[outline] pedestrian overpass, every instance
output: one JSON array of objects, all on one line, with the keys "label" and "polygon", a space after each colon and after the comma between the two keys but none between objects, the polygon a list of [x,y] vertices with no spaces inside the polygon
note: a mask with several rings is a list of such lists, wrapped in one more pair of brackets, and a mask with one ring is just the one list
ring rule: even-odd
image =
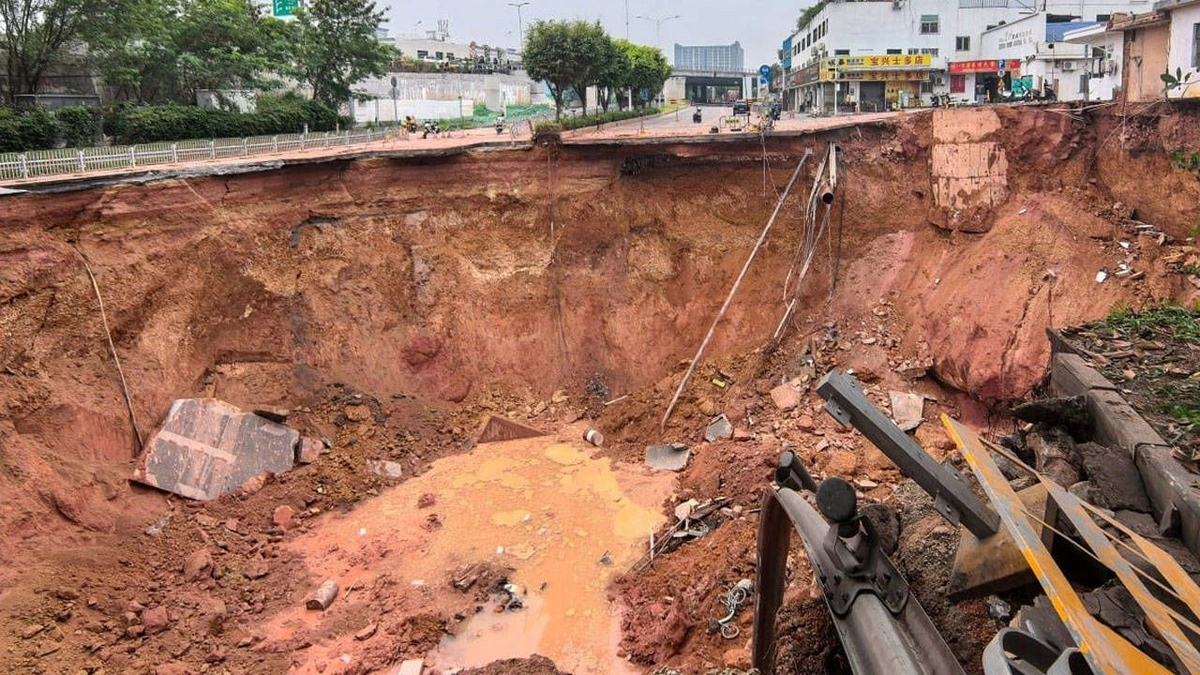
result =
[{"label": "pedestrian overpass", "polygon": [[757,98],[759,76],[756,71],[700,71],[675,69],[664,86],[664,94],[666,99],[678,99],[697,102],[724,102],[740,98]]}]

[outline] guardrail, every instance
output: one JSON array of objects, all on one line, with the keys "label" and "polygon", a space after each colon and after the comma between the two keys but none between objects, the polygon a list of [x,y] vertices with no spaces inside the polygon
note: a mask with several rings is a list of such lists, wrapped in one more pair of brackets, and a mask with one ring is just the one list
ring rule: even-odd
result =
[{"label": "guardrail", "polygon": [[272,154],[287,151],[345,146],[382,140],[396,136],[399,132],[394,128],[384,128],[320,133],[262,136],[234,139],[191,140],[122,146],[75,148],[0,154],[0,181],[118,169]]}]

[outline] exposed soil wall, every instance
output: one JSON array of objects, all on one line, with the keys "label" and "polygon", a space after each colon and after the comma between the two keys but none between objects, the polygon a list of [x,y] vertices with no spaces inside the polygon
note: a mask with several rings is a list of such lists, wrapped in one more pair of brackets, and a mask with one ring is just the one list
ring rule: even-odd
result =
[{"label": "exposed soil wall", "polygon": [[[839,198],[788,341],[773,358],[747,370],[764,384],[794,375],[807,338],[836,329],[833,366],[884,376],[905,359],[932,359],[935,379],[986,404],[1022,397],[1043,376],[1050,352],[1043,330],[1103,315],[1114,303],[1194,297],[1195,289],[1163,261],[1172,243],[1129,228],[1130,213],[1179,241],[1200,221],[1200,180],[1171,163],[1171,151],[1195,152],[1200,123],[1188,110],[1153,119],[1002,108],[902,117],[893,128],[834,132],[824,137],[768,138],[766,174],[759,142],[629,148],[540,148],[404,161],[379,159],[315,164],[245,175],[161,181],[55,194],[6,197],[0,217],[0,527],[6,533],[0,547],[0,583],[20,577],[18,563],[71,544],[119,547],[146,526],[162,499],[125,481],[136,449],[93,290],[76,249],[92,263],[143,434],[153,428],[174,398],[209,394],[236,404],[319,409],[335,382],[384,400],[403,394],[412,405],[384,407],[397,417],[388,426],[415,426],[432,409],[514,396],[539,401],[559,388],[598,403],[630,392],[638,406],[607,417],[619,452],[634,456],[659,437],[657,417],[746,259],[795,163],[806,149],[814,152],[796,191],[804,195],[828,139],[841,144]],[[802,237],[798,200],[785,210],[709,350],[715,360],[747,354],[767,340],[783,313],[783,281]],[[985,189],[986,206],[965,193],[970,219],[939,218],[933,157],[954,158],[936,124],[987,130],[970,139],[1004,155],[1004,190]],[[666,435],[674,440],[712,408],[743,417],[763,386],[713,393],[702,380],[690,388]],[[1115,273],[1122,261],[1143,274],[1096,281],[1097,271]],[[443,453],[470,434],[447,423]]]}]

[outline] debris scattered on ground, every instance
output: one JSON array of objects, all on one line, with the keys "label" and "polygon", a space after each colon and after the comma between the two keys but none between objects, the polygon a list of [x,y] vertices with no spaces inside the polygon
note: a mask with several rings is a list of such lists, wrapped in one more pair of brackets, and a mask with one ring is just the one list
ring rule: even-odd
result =
[{"label": "debris scattered on ground", "polygon": [[338,584],[332,580],[326,580],[314,593],[312,597],[306,602],[306,607],[311,610],[325,610],[333,603],[337,596],[339,591]]},{"label": "debris scattered on ground", "polygon": [[712,443],[718,440],[730,439],[733,435],[733,426],[725,414],[720,414],[710,421],[706,429],[704,437],[705,441]]},{"label": "debris scattered on ground", "polygon": [[691,454],[689,446],[679,443],[663,444],[649,446],[646,450],[646,464],[657,470],[680,471],[686,467]]},{"label": "debris scattered on ground", "polygon": [[488,417],[477,436],[477,442],[481,444],[544,436],[544,432],[529,426],[507,419],[493,415]]},{"label": "debris scattered on ground", "polygon": [[403,478],[404,473],[403,466],[397,462],[382,460],[369,460],[367,463],[367,468],[370,473],[385,478],[396,480]]},{"label": "debris scattered on ground", "polygon": [[1061,335],[1068,345],[1118,387],[1124,397],[1169,444],[1175,447],[1174,455],[1195,472],[1200,456],[1200,309],[1163,304],[1136,311],[1127,307],[1119,307],[1106,318],[1080,326],[1062,330]]},{"label": "debris scattered on ground", "polygon": [[893,420],[901,430],[907,432],[915,429],[922,423],[925,398],[921,395],[908,392],[889,391],[889,396]]}]

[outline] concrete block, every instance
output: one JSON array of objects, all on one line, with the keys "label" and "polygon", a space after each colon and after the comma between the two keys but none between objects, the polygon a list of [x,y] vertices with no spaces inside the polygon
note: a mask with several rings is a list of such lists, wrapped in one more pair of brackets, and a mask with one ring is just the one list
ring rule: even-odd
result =
[{"label": "concrete block", "polygon": [[244,483],[267,473],[282,473],[293,467],[299,435],[297,431],[254,414],[241,411],[233,405],[214,399],[180,399],[173,403],[162,426],[150,437],[133,475],[133,480],[192,499],[207,500],[236,492]]},{"label": "concrete block", "polygon": [[1086,394],[1089,390],[1117,390],[1116,386],[1104,377],[1081,357],[1075,354],[1063,353],[1058,353],[1053,356],[1051,364],[1051,388],[1056,394],[1064,396],[1078,396]]},{"label": "concrete block", "polygon": [[1116,391],[1092,389],[1086,393],[1089,413],[1093,417],[1095,441],[1102,444],[1121,448],[1133,456],[1136,448],[1142,445],[1166,446],[1165,442],[1131,405]]},{"label": "concrete block", "polygon": [[[1013,589],[1037,581],[1022,552],[1004,526],[995,534],[980,541],[964,527],[946,590],[952,600],[971,598]],[[1054,522],[1054,507],[1044,486],[1037,484],[1016,493],[1029,513],[1036,514],[1043,522]],[[1035,529],[1039,531],[1044,545],[1049,549],[1053,541],[1053,534],[1039,523],[1031,521]]]},{"label": "concrete block", "polygon": [[1135,460],[1156,516],[1160,521],[1173,519],[1172,512],[1177,513],[1181,529],[1180,536],[1186,546],[1194,553],[1200,555],[1200,475],[1193,474],[1172,456],[1172,448],[1164,444],[1139,446],[1136,450]]}]

